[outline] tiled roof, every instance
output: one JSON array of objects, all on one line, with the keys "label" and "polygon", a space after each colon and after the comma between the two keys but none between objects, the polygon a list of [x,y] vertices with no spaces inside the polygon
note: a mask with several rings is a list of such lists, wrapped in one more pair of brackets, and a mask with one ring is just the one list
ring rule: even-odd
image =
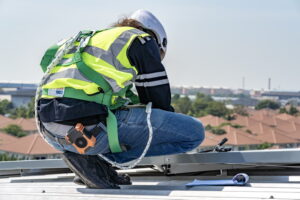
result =
[{"label": "tiled roof", "polygon": [[0,128],[3,128],[10,124],[14,123],[14,120],[6,117],[2,115],[0,115]]},{"label": "tiled roof", "polygon": [[205,138],[203,142],[202,141],[201,146],[205,147],[208,146],[214,146],[218,144],[222,139],[223,138],[218,137],[220,136],[215,135],[210,132],[207,131],[205,134]]},{"label": "tiled roof", "polygon": [[12,143],[17,141],[18,139],[17,137],[4,133],[0,132],[0,145],[2,145]]},{"label": "tiled roof", "polygon": [[284,120],[288,120],[296,118],[295,117],[286,113],[281,113],[283,114],[279,114],[274,117]]},{"label": "tiled roof", "polygon": [[250,134],[241,129],[234,128],[230,126],[226,126],[222,128],[228,133],[226,136],[228,139],[228,140],[227,144],[236,145],[246,145],[255,144],[259,144],[263,143],[262,141],[257,138],[256,137],[256,136]]},{"label": "tiled roof", "polygon": [[30,131],[32,132],[37,131],[36,123],[34,118],[28,119],[20,118],[16,119],[12,119],[4,116],[2,115],[0,115],[0,129],[3,128],[7,127],[8,125],[13,124],[19,125],[22,129],[26,131]]},{"label": "tiled roof", "polygon": [[208,115],[200,118],[199,118],[202,123],[206,125],[209,124],[212,126],[217,126],[225,122],[228,122],[222,118],[216,117],[217,116]]},{"label": "tiled roof", "polygon": [[15,124],[16,124],[22,127],[23,130],[28,131],[37,131],[36,123],[34,118],[29,119],[19,118],[14,120]]},{"label": "tiled roof", "polygon": [[36,133],[37,134],[31,134],[27,136],[23,137],[12,143],[1,145],[0,146],[0,151],[11,152],[29,155],[37,155],[52,154],[56,154],[61,153],[55,149],[48,144],[44,140],[40,135]]},{"label": "tiled roof", "polygon": [[233,128],[229,126],[225,126],[221,128],[226,131],[226,134],[221,135],[217,135],[210,132],[211,131],[206,131],[205,136],[205,138],[201,146],[205,147],[206,146],[214,146],[218,144],[224,137],[227,137],[228,141],[225,144],[238,146],[242,145],[259,144],[263,143],[264,142],[260,140],[254,136],[239,129]]},{"label": "tiled roof", "polygon": [[223,138],[227,136],[228,140],[227,144],[236,145],[243,145],[260,144],[266,142],[274,144],[283,144],[300,143],[300,117],[296,117],[286,114],[279,114],[275,111],[269,110],[249,110],[249,116],[236,115],[236,119],[231,121],[227,121],[221,118],[214,116],[209,115],[204,117],[199,118],[205,126],[209,124],[212,126],[218,126],[225,122],[233,124],[237,124],[243,126],[242,128],[236,128],[229,126],[223,126],[222,129],[226,130],[226,134],[218,136],[206,131],[206,135],[210,137],[207,142],[206,139],[202,145],[207,146],[214,142],[215,146],[218,142],[212,141],[212,139],[219,141]]}]

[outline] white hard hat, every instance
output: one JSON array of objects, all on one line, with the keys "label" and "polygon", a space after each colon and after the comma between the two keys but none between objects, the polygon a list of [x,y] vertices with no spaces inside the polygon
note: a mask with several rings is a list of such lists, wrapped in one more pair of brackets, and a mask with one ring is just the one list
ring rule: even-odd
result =
[{"label": "white hard hat", "polygon": [[144,29],[152,31],[155,35],[159,48],[163,51],[163,55],[162,57],[163,59],[165,52],[166,54],[167,46],[167,36],[165,31],[162,25],[158,19],[150,12],[149,11],[140,9],[131,14],[132,15],[128,18],[131,19],[133,19],[137,21],[141,24]]}]

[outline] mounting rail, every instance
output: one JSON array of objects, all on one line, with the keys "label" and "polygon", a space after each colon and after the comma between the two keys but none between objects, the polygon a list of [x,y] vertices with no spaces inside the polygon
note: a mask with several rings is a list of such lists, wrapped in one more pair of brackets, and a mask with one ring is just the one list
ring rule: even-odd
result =
[{"label": "mounting rail", "polygon": [[[166,156],[148,157],[144,158],[139,164],[138,167],[152,167],[166,175],[200,173],[211,173],[213,172],[219,175],[226,175],[227,173],[246,172],[251,174],[262,175],[270,174],[277,175],[300,175],[300,149],[282,149],[280,150],[268,150],[246,151],[218,152],[184,154],[170,155]],[[40,174],[63,173],[70,172],[68,168],[62,159],[47,159],[45,160],[33,160],[11,161],[4,161],[0,162],[0,176],[26,175],[35,174]]]}]

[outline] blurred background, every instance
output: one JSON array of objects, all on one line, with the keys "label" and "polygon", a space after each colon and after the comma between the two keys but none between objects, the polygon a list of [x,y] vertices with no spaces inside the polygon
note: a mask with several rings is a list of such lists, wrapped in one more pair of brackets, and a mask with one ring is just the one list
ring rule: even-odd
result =
[{"label": "blurred background", "polygon": [[213,146],[224,137],[230,138],[227,144],[238,150],[257,149],[296,148],[300,146],[300,123],[299,112],[300,94],[299,90],[300,58],[300,1],[296,0],[229,0],[225,1],[217,0],[163,0],[137,0],[118,1],[86,0],[0,0],[0,63],[1,68],[0,79],[0,148],[2,159],[33,159],[59,157],[59,153],[50,148],[45,150],[43,140],[37,135],[33,114],[33,98],[36,85],[43,75],[39,63],[46,49],[63,38],[67,38],[84,29],[104,29],[134,11],[141,8],[153,12],[165,27],[168,37],[168,50],[164,63],[172,87],[173,105],[176,111],[199,118],[206,126],[207,138],[199,149]]}]

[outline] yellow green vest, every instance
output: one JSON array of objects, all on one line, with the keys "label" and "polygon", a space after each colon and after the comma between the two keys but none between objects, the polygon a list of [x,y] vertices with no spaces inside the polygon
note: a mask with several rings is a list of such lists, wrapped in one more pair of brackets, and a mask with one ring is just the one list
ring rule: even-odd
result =
[{"label": "yellow green vest", "polygon": [[[137,75],[137,69],[131,65],[127,55],[127,52],[134,39],[138,37],[142,43],[149,34],[131,27],[116,27],[110,29],[94,32],[88,32],[87,36],[83,39],[75,43],[73,48],[69,51],[51,71],[45,75],[42,85],[42,91],[41,98],[60,98],[64,97],[90,101],[106,105],[109,111],[109,116],[107,120],[108,135],[110,140],[110,136],[109,132],[116,132],[116,120],[110,109],[115,109],[123,105],[128,102],[127,97],[132,95],[130,89]],[[111,144],[113,140],[119,139],[114,135],[109,142],[112,152],[120,152],[121,150],[118,144]],[[58,49],[64,48],[64,45],[58,46]],[[42,61],[47,57],[47,51]]]}]

